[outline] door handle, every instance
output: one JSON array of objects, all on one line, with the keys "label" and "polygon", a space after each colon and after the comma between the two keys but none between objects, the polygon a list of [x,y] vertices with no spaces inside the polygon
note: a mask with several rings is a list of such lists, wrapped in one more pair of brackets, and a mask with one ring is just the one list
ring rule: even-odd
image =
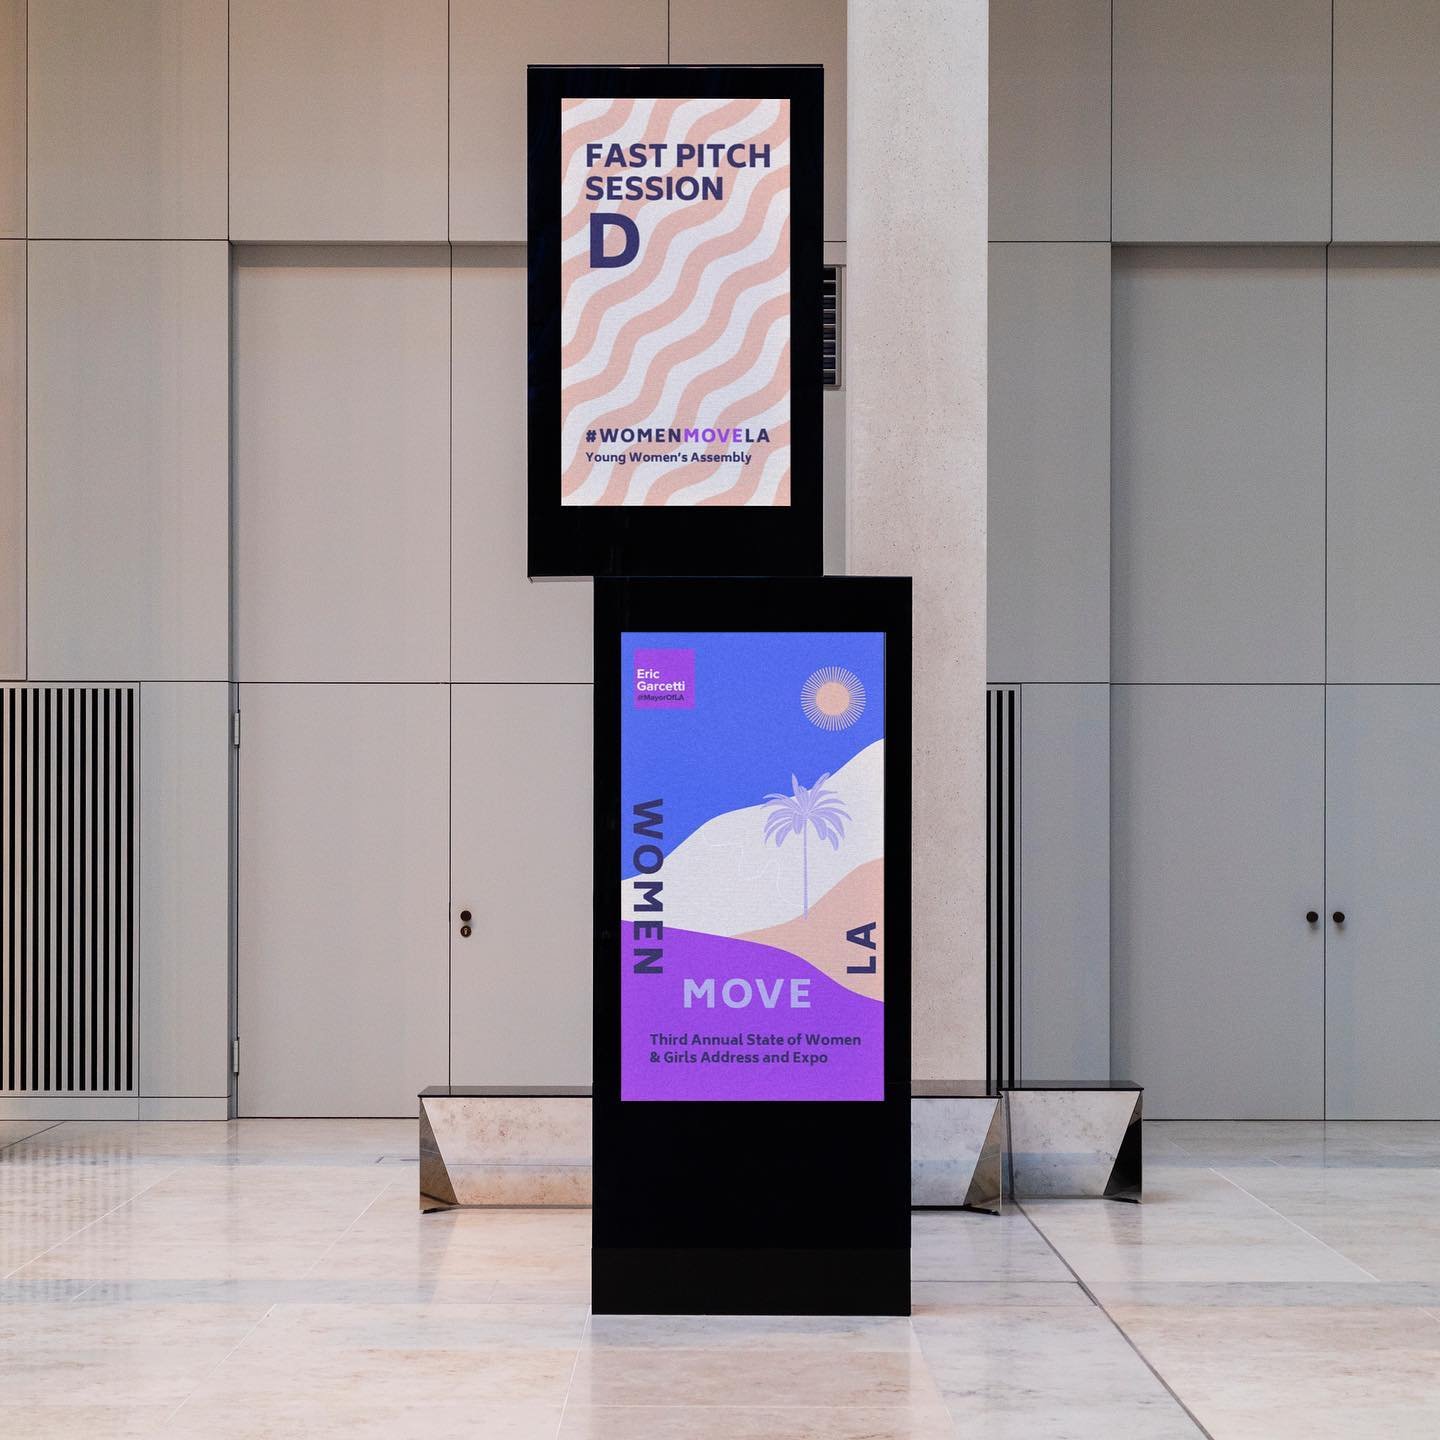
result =
[{"label": "door handle", "polygon": [[1313,925],[1317,923],[1319,919],[1318,912],[1311,910],[1306,913],[1306,919],[1309,924]]},{"label": "door handle", "polygon": [[1335,924],[1339,925],[1345,922],[1346,917],[1343,911],[1338,910],[1333,913],[1332,918]]},{"label": "door handle", "polygon": [[467,909],[461,911],[459,916],[461,923],[459,933],[462,938],[469,938],[472,933],[471,921],[472,917],[471,911]]}]

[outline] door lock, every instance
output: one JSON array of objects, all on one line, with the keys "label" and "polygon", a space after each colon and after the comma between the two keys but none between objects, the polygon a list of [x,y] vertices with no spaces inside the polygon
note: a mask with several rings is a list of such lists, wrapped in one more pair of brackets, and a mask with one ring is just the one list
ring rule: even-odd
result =
[{"label": "door lock", "polygon": [[470,923],[472,919],[472,914],[470,910],[466,909],[461,911],[459,916],[461,923],[459,932],[462,938],[469,938],[472,933],[472,928]]}]

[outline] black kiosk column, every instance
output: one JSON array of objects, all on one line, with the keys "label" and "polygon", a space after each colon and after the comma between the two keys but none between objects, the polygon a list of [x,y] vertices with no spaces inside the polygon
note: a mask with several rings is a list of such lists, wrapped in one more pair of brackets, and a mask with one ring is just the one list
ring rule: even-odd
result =
[{"label": "black kiosk column", "polygon": [[597,1313],[908,1314],[910,1307],[910,584],[909,579],[597,580],[595,676],[595,1001],[593,1307]]}]

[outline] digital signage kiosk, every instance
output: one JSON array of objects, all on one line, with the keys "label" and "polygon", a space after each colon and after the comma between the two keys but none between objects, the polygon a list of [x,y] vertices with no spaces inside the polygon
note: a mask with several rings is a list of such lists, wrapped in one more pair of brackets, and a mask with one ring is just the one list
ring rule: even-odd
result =
[{"label": "digital signage kiosk", "polygon": [[823,71],[817,66],[531,67],[529,70],[528,266],[529,270],[529,572],[533,577],[614,574],[820,574],[821,562]]},{"label": "digital signage kiosk", "polygon": [[909,1314],[910,966],[909,962],[910,580],[885,578],[598,580],[595,594],[595,1005],[593,1309],[597,1312]]}]

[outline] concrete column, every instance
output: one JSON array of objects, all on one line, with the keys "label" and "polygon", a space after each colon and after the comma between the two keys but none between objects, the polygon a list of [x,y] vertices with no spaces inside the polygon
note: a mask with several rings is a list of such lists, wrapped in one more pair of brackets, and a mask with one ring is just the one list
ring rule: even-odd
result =
[{"label": "concrete column", "polygon": [[848,0],[848,249],[847,253],[848,555],[851,574],[912,574],[915,581],[913,912],[913,1064],[916,1077],[944,1079],[982,1077],[985,1069],[986,330],[987,312],[988,15],[986,0]]}]

